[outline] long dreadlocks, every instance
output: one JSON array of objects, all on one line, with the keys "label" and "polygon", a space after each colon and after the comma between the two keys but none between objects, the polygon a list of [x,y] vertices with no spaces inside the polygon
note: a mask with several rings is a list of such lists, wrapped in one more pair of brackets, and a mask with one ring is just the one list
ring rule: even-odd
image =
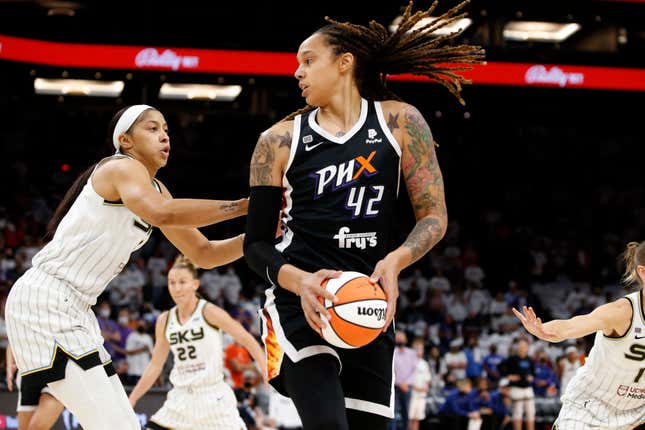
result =
[{"label": "long dreadlocks", "polygon": [[[425,18],[429,18],[436,8],[439,0],[435,0],[430,8],[412,13],[413,0],[406,7],[396,32],[391,33],[381,24],[373,20],[366,26],[346,22],[340,23],[328,17],[324,18],[329,24],[313,33],[327,36],[327,42],[334,50],[335,56],[349,51],[355,58],[354,76],[361,96],[370,100],[401,100],[398,96],[386,87],[387,75],[408,73],[427,76],[447,88],[462,104],[466,104],[460,94],[463,85],[471,82],[456,72],[472,69],[471,64],[483,63],[484,51],[480,46],[466,45],[451,46],[447,43],[458,36],[463,30],[440,36],[432,34],[437,30],[466,16],[466,13],[459,13],[471,0],[466,0],[446,12],[415,29],[415,25]],[[287,116],[283,120],[290,120],[300,114],[313,110],[315,106],[307,106]]]}]

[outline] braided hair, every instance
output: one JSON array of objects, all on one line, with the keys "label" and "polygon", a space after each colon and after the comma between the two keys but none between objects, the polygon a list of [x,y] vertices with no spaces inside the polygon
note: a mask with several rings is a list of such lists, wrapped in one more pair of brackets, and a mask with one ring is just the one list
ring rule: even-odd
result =
[{"label": "braided hair", "polygon": [[[355,58],[354,76],[361,96],[369,100],[402,100],[387,87],[387,76],[406,73],[425,76],[434,80],[449,90],[463,106],[465,103],[460,94],[462,85],[472,83],[456,72],[470,70],[473,64],[483,64],[484,51],[480,46],[466,45],[451,46],[447,43],[459,36],[463,30],[443,35],[435,35],[435,31],[466,16],[460,12],[471,0],[466,0],[425,24],[415,27],[422,19],[429,18],[439,3],[435,0],[430,9],[412,12],[413,4],[412,0],[405,9],[397,29],[392,33],[383,25],[373,20],[366,26],[345,22],[341,23],[325,16],[327,24],[312,34],[325,34],[327,44],[332,47],[336,56],[348,52],[353,54]],[[313,110],[314,106],[307,106],[288,115],[284,120],[290,120],[298,115]]]}]

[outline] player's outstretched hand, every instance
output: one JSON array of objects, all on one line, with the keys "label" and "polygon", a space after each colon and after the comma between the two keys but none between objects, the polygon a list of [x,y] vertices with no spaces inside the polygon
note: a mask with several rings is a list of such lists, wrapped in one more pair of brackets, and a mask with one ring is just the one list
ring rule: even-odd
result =
[{"label": "player's outstretched hand", "polygon": [[400,271],[397,261],[391,257],[387,256],[377,263],[371,276],[370,277],[370,281],[374,283],[379,282],[384,291],[387,301],[387,307],[385,324],[382,332],[386,332],[395,315],[397,301],[399,294],[398,278]]},{"label": "player's outstretched hand", "polygon": [[523,314],[514,308],[512,310],[516,317],[520,320],[527,331],[538,338],[551,342],[558,342],[559,340],[556,334],[545,329],[540,318],[537,317],[532,307],[523,306],[522,308]]},{"label": "player's outstretched hand", "polygon": [[326,327],[326,324],[321,317],[322,314],[327,321],[332,317],[319,300],[319,297],[336,302],[337,298],[321,286],[322,282],[328,278],[336,278],[340,276],[342,272],[331,270],[323,269],[304,277],[300,285],[299,295],[306,320],[313,330],[322,335],[322,328]]}]

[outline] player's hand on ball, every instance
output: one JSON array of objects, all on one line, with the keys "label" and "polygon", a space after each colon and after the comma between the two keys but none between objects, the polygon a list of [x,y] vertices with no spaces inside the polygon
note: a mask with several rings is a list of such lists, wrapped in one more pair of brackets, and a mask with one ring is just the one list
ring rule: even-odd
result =
[{"label": "player's hand on ball", "polygon": [[385,258],[379,261],[376,265],[372,275],[370,277],[370,281],[375,283],[379,282],[384,292],[387,299],[387,309],[385,323],[383,328],[383,332],[386,332],[395,315],[397,301],[399,294],[398,278],[400,271],[398,261],[389,253]]},{"label": "player's hand on ball", "polygon": [[328,311],[318,299],[320,297],[336,302],[337,300],[335,296],[324,289],[321,285],[324,280],[328,278],[336,278],[342,275],[340,271],[322,269],[314,273],[309,274],[302,279],[300,286],[299,294],[305,317],[308,323],[313,330],[320,334],[322,333],[322,329],[326,324],[321,317],[322,314],[328,321],[331,317]]}]

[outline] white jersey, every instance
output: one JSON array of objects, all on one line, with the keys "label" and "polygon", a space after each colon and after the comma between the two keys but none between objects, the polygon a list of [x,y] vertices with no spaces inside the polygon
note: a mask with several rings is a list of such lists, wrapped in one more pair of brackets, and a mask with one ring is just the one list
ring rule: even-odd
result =
[{"label": "white jersey", "polygon": [[[80,193],[58,226],[53,239],[33,257],[33,267],[71,286],[79,295],[80,300],[91,305],[95,304],[97,296],[103,292],[107,285],[123,268],[128,261],[131,253],[141,247],[148,240],[153,227],[133,213],[120,201],[107,201],[95,191],[90,177]],[[160,190],[159,185],[153,181],[155,187]]]},{"label": "white jersey", "polygon": [[223,348],[221,331],[207,322],[203,314],[207,301],[200,299],[195,310],[187,322],[180,324],[178,316],[178,310],[176,306],[169,310],[166,324],[165,333],[174,357],[174,365],[170,375],[170,380],[174,387],[193,387],[217,384],[223,380]]},{"label": "white jersey", "polygon": [[[579,368],[569,383],[562,397],[563,407],[559,418],[561,424],[565,418],[586,423],[587,418],[596,424],[605,425],[609,428],[622,428],[645,418],[645,311],[641,293],[636,292],[625,296],[632,304],[632,320],[629,328],[623,336],[615,338],[604,335],[602,331],[596,333],[594,345],[584,365]],[[587,413],[571,419],[574,410],[585,411]],[[559,428],[566,428],[560,424]]]}]

